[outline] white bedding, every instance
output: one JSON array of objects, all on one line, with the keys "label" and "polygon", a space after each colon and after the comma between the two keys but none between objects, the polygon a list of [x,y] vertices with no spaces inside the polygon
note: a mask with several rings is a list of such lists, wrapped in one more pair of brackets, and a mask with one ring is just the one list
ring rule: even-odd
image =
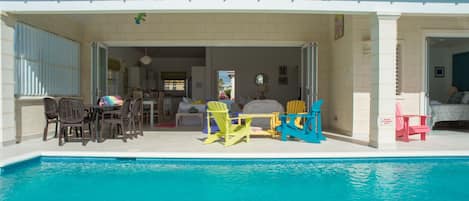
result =
[{"label": "white bedding", "polygon": [[434,104],[432,105],[431,106],[431,121],[433,127],[437,122],[442,121],[469,121],[469,104]]}]

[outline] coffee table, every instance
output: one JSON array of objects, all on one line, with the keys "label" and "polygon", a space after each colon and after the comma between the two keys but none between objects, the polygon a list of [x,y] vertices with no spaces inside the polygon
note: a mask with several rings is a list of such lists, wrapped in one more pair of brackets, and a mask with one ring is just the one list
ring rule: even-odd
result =
[{"label": "coffee table", "polygon": [[270,129],[266,131],[260,130],[252,131],[252,133],[250,134],[257,135],[269,135],[273,137],[276,135],[275,128],[274,129],[275,121],[275,115],[272,113],[259,113],[255,114],[239,114],[239,117],[242,117],[247,118],[245,117],[254,118],[269,118],[270,120]]},{"label": "coffee table", "polygon": [[198,117],[200,120],[200,124],[203,128],[203,119],[204,121],[203,114],[205,113],[176,113],[175,122],[176,120],[176,127],[178,127],[180,123],[180,122],[183,118],[184,117]]}]

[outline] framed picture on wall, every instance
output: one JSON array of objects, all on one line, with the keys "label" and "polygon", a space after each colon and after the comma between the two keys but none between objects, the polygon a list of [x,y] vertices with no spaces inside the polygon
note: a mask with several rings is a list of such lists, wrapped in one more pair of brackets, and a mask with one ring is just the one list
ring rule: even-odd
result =
[{"label": "framed picture on wall", "polygon": [[282,76],[286,76],[287,74],[287,66],[285,65],[280,65],[279,68],[279,75]]},{"label": "framed picture on wall", "polygon": [[283,77],[279,77],[278,80],[279,85],[288,85],[288,77],[284,76]]},{"label": "framed picture on wall", "polygon": [[335,27],[335,40],[337,40],[343,37],[344,35],[344,15],[335,15],[334,25]]},{"label": "framed picture on wall", "polygon": [[434,69],[434,77],[437,78],[444,78],[445,76],[445,67],[443,66],[435,66]]}]

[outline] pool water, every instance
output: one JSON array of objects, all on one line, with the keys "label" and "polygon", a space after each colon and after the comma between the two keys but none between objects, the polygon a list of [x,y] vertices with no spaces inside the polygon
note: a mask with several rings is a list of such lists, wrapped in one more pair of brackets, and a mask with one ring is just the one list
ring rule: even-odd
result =
[{"label": "pool water", "polygon": [[66,158],[42,157],[3,168],[0,177],[0,200],[5,201],[36,200],[45,201],[51,200],[82,201],[137,201],[142,200],[199,201],[246,201],[250,200],[257,201],[336,200],[344,201],[353,200],[469,200],[469,158],[420,158],[404,159],[400,158],[388,159],[288,159],[262,160],[194,159],[141,159],[127,160],[108,158]]}]

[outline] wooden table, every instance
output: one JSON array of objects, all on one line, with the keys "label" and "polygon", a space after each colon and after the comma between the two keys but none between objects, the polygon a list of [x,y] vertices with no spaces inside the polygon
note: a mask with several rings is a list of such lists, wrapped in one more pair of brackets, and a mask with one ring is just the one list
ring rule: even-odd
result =
[{"label": "wooden table", "polygon": [[203,128],[203,119],[204,121],[203,114],[205,113],[176,113],[175,122],[176,120],[176,127],[180,126],[179,125],[180,120],[184,117],[190,117],[188,116],[196,117],[200,118],[200,124]]},{"label": "wooden table", "polygon": [[273,137],[276,134],[274,126],[275,124],[275,115],[272,113],[259,113],[257,114],[240,114],[237,116],[244,118],[248,117],[251,118],[269,118],[270,120],[270,129],[267,131],[252,131],[252,133],[250,134],[257,135],[269,135]]},{"label": "wooden table", "polygon": [[103,141],[101,130],[102,131],[103,130],[98,127],[102,127],[101,128],[104,126],[102,122],[105,117],[105,114],[108,112],[117,112],[120,110],[121,106],[116,106],[90,105],[92,106],[88,106],[92,109],[92,113],[93,119],[91,119],[95,121],[95,139],[98,143]]}]

